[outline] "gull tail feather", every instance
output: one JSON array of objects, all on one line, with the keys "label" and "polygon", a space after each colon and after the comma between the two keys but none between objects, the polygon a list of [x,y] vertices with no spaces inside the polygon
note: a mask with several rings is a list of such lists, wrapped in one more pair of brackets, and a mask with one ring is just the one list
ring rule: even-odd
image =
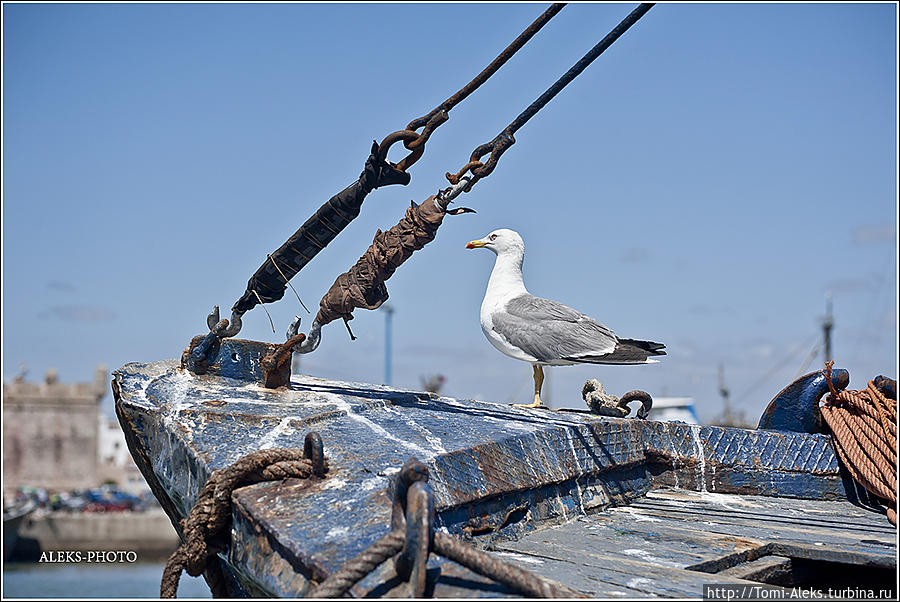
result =
[{"label": "gull tail feather", "polygon": [[666,355],[664,344],[654,342],[629,339],[619,339],[614,350],[610,353],[598,356],[592,355],[574,356],[563,359],[585,363],[608,364],[618,364],[622,365],[658,363],[657,360],[650,359],[650,356]]}]

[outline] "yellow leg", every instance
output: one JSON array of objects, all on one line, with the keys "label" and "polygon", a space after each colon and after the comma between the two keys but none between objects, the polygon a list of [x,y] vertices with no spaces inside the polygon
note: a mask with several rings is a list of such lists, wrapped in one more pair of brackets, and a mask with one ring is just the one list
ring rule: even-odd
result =
[{"label": "yellow leg", "polygon": [[542,402],[540,395],[544,378],[543,369],[541,365],[533,365],[534,391],[534,400],[532,404],[513,404],[519,407],[537,408],[542,406]]}]

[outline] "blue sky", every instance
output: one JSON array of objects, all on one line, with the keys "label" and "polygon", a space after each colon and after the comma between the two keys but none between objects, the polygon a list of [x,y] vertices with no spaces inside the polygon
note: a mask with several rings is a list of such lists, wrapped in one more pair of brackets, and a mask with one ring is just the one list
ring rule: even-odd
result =
[{"label": "blue sky", "polygon": [[[670,355],[649,367],[587,366],[551,369],[547,386],[552,405],[580,407],[583,381],[598,377],[613,394],[641,387],[654,395],[692,395],[703,419],[718,413],[717,372],[721,363],[735,403],[753,423],[774,394],[794,379],[818,343],[826,293],[833,294],[835,364],[851,371],[852,387],[897,370],[897,158],[896,3],[874,4],[659,4],[521,130],[494,173],[459,200],[479,213],[447,218],[435,241],[414,256],[387,283],[394,314],[394,385],[419,388],[422,375],[444,374],[448,395],[504,402],[528,400],[532,370],[489,346],[477,316],[494,255],[464,249],[465,242],[502,226],[520,231],[526,243],[525,280],[530,292],[575,306],[624,336],[664,342]],[[54,366],[63,381],[90,380],[97,362],[115,369],[128,362],[177,358],[192,336],[205,331],[205,316],[214,304],[230,309],[254,271],[323,201],[358,177],[371,143],[430,110],[466,83],[544,9],[546,5],[17,4],[3,4],[3,379],[11,379],[24,361],[33,380]],[[443,173],[463,166],[473,148],[489,140],[627,14],[635,4],[570,4],[478,92],[452,111],[413,169],[411,185],[382,188],[369,196],[359,217],[292,282],[310,308],[367,247],[375,231],[395,224],[412,198],[419,202],[446,185]],[[384,313],[357,310],[352,343],[339,321],[326,327],[320,349],[301,360],[302,371],[324,377],[382,383]],[[241,337],[278,342],[299,306],[291,294],[270,307],[277,335],[260,307],[245,315]]]}]

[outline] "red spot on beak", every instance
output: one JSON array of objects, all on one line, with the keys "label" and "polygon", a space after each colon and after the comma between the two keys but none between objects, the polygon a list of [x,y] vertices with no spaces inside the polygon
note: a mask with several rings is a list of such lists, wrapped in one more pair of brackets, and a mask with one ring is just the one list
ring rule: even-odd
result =
[{"label": "red spot on beak", "polygon": [[472,249],[476,247],[470,242],[468,243],[467,243],[465,248],[468,249]]}]

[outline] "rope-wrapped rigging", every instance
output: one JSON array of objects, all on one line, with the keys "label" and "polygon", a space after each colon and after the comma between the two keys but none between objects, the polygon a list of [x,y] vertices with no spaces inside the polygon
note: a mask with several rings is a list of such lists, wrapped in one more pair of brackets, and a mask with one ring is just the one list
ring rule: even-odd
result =
[{"label": "rope-wrapped rigging", "polygon": [[361,308],[371,310],[376,309],[389,297],[384,281],[391,277],[397,268],[411,256],[413,252],[422,248],[434,239],[446,213],[434,201],[435,197],[431,197],[419,205],[412,203],[401,220],[386,232],[377,231],[372,244],[351,269],[340,275],[320,302],[320,308],[315,319],[321,326],[340,318],[351,320],[353,308]]}]

